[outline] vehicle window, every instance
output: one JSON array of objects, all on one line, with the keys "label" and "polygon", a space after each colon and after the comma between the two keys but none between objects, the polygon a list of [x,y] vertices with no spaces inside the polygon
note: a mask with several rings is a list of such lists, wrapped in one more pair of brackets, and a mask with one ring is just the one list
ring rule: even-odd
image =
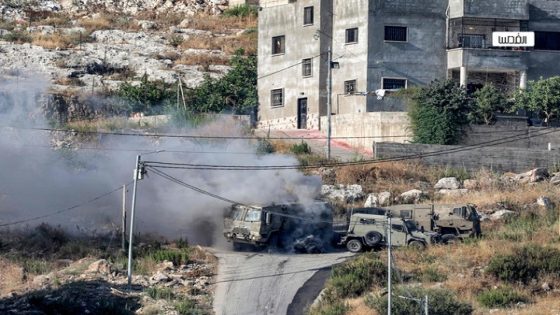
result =
[{"label": "vehicle window", "polygon": [[255,222],[260,221],[261,215],[261,211],[257,210],[248,210],[245,219],[245,221],[250,222]]},{"label": "vehicle window", "polygon": [[376,223],[375,219],[366,219],[362,218],[359,220],[360,224],[367,224],[371,225]]},{"label": "vehicle window", "polygon": [[462,217],[466,218],[468,213],[468,210],[466,206],[465,206],[463,207],[462,208]]},{"label": "vehicle window", "polygon": [[392,224],[392,230],[401,232],[404,231],[404,227],[401,225],[396,224]]},{"label": "vehicle window", "polygon": [[414,221],[405,221],[406,226],[409,232],[412,232],[417,230],[417,227]]},{"label": "vehicle window", "polygon": [[453,214],[459,216],[461,216],[462,212],[462,209],[460,208],[454,208],[453,210]]},{"label": "vehicle window", "polygon": [[241,209],[232,209],[231,214],[230,212],[230,217],[234,220],[242,220],[242,216],[243,212]]},{"label": "vehicle window", "polygon": [[412,210],[402,210],[400,213],[402,218],[408,219],[412,218]]}]

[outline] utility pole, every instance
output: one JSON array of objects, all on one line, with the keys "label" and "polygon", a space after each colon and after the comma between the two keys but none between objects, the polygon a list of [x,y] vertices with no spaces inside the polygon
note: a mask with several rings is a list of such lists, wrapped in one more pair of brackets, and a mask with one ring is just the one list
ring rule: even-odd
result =
[{"label": "utility pole", "polygon": [[428,295],[425,295],[424,311],[425,315],[429,315],[429,312]]},{"label": "utility pole", "polygon": [[327,51],[327,64],[328,68],[327,79],[327,160],[331,160],[331,111],[332,113],[331,106],[332,82],[332,54],[330,44]]},{"label": "utility pole", "polygon": [[136,165],[134,170],[134,174],[133,181],[134,179],[133,190],[131,209],[131,213],[130,228],[129,237],[128,260],[128,286],[129,290],[131,289],[132,273],[132,258],[133,236],[134,220],[136,201],[137,190],[137,186],[138,180],[142,179],[143,173],[140,166],[141,156],[137,155],[136,161]]},{"label": "utility pole", "polygon": [[392,260],[391,249],[392,245],[391,240],[391,216],[390,212],[387,216],[387,220],[388,224],[387,230],[388,262],[388,273],[387,271],[388,279],[388,300],[387,315],[391,315],[392,303]]},{"label": "utility pole", "polygon": [[126,185],[123,185],[122,190],[123,188],[122,195],[122,228],[121,233],[122,245],[122,249],[124,253],[126,250]]}]

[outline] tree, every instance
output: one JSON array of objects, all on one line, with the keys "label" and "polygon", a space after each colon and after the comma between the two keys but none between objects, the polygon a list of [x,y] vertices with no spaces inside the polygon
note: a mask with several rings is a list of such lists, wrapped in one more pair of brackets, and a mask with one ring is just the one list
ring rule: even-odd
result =
[{"label": "tree", "polygon": [[560,113],[560,77],[557,76],[546,79],[541,79],[537,81],[529,81],[527,90],[517,90],[515,97],[515,103],[511,111],[513,112],[521,109],[533,112],[544,118],[546,123],[549,124],[552,117],[558,117]]},{"label": "tree", "polygon": [[414,142],[430,144],[456,144],[462,135],[462,127],[468,123],[467,116],[471,108],[471,101],[465,89],[461,87],[456,83],[450,80],[444,81],[440,81],[436,80],[426,87],[422,88],[413,96],[413,100],[409,114],[414,135]]},{"label": "tree", "polygon": [[471,113],[469,113],[469,120],[473,123],[482,123],[490,126],[495,120],[495,113],[504,110],[507,103],[507,101],[503,93],[491,84],[486,84],[483,88],[478,90],[473,94],[474,98],[473,107]]}]

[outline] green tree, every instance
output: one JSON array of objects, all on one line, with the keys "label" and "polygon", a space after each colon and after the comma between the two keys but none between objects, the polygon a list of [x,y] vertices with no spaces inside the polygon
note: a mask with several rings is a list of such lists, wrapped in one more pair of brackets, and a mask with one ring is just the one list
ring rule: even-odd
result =
[{"label": "green tree", "polygon": [[469,120],[473,123],[482,123],[488,125],[492,124],[495,120],[495,113],[499,111],[503,111],[506,106],[507,101],[503,93],[491,84],[486,84],[483,88],[478,90],[473,94],[474,98],[473,106],[472,110],[469,114]]},{"label": "green tree", "polygon": [[413,97],[409,114],[414,135],[414,142],[429,144],[456,144],[462,136],[462,127],[468,123],[468,114],[471,109],[471,101],[465,89],[461,87],[456,83],[450,80],[444,81],[440,81],[436,80],[426,87],[418,90]]},{"label": "green tree", "polygon": [[515,103],[511,111],[516,111],[521,109],[536,113],[537,114],[544,118],[546,123],[549,124],[551,118],[556,117],[560,114],[560,77],[558,76],[545,79],[541,79],[537,81],[529,81],[527,90],[518,90],[515,96]]},{"label": "green tree", "polygon": [[174,99],[175,93],[162,81],[149,81],[146,75],[144,75],[139,85],[134,85],[130,83],[126,82],[120,85],[116,93],[119,98],[119,105],[127,111],[130,112],[143,112],[148,115],[161,114],[164,110],[165,105],[166,105]]}]

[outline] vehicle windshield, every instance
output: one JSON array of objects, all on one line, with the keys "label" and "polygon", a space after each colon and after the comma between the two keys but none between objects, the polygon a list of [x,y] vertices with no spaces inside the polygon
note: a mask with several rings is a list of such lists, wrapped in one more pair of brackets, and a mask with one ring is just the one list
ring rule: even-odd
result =
[{"label": "vehicle windshield", "polygon": [[242,220],[242,216],[243,212],[242,209],[237,208],[233,208],[230,213],[230,218],[233,220],[238,220],[236,221]]},{"label": "vehicle windshield", "polygon": [[254,210],[248,210],[245,219],[245,221],[250,222],[255,222],[260,221],[261,217],[261,212],[260,210],[256,210],[252,209]]},{"label": "vehicle windshield", "polygon": [[413,232],[417,230],[416,223],[413,221],[408,220],[404,221],[407,228],[409,232]]}]

